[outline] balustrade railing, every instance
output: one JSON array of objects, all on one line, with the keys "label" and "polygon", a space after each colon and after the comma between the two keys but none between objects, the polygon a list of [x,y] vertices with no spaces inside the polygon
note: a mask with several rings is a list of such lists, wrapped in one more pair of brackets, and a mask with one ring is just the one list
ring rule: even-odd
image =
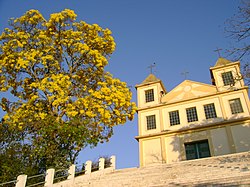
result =
[{"label": "balustrade railing", "polygon": [[[52,168],[47,170],[46,173],[32,176],[23,175],[19,175],[16,180],[0,183],[0,187],[43,187],[41,186],[49,187],[53,187],[57,182],[57,184],[61,182],[67,181],[67,185],[70,185],[69,184],[73,186],[75,177],[79,176],[80,175],[89,175],[93,172],[98,171],[104,171],[105,173],[106,166],[105,159],[100,157],[99,161],[99,165],[94,167],[92,167],[92,161],[88,161],[84,164],[84,168],[81,164],[81,168],[77,168],[76,165],[71,165],[69,169],[64,169],[56,170]],[[110,159],[109,163],[109,167],[113,170],[115,170],[115,164],[116,160],[115,156],[111,156]],[[62,186],[64,185],[59,185]]]}]

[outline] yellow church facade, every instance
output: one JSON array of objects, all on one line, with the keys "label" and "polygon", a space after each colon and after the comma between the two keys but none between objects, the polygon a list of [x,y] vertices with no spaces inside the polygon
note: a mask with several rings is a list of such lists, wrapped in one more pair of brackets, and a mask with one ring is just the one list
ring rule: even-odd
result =
[{"label": "yellow church facade", "polygon": [[139,152],[140,166],[161,163],[170,163],[188,160],[229,154],[248,151],[250,150],[250,109],[248,91],[248,87],[244,85],[240,70],[240,62],[232,62],[223,58],[219,58],[214,67],[210,68],[212,83],[211,85],[193,81],[185,80],[171,91],[167,92],[161,80],[150,74],[141,84],[136,85],[137,93],[138,117],[138,128],[139,134],[136,138],[139,143]]}]

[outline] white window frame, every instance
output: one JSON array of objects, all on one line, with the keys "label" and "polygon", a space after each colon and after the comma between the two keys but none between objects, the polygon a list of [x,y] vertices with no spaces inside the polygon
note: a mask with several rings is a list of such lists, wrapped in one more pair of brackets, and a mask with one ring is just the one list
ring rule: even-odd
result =
[{"label": "white window frame", "polygon": [[242,113],[244,112],[241,102],[240,98],[237,98],[229,100],[230,110],[231,108],[231,113],[234,114]]},{"label": "white window frame", "polygon": [[147,130],[151,130],[156,129],[156,116],[154,115],[150,115],[146,116],[146,126],[147,124],[146,128]]},{"label": "white window frame", "polygon": [[227,85],[233,86],[235,83],[232,71],[226,71],[228,72],[224,72],[221,74],[224,86],[229,86]]},{"label": "white window frame", "polygon": [[179,125],[180,123],[180,121],[179,110],[174,110],[176,111],[170,111],[169,114],[169,118],[170,126]]},{"label": "white window frame", "polygon": [[217,118],[216,108],[215,107],[214,103],[209,103],[211,104],[207,104],[202,107],[204,107],[204,111],[206,119]]},{"label": "white window frame", "polygon": [[187,118],[188,123],[198,121],[198,116],[197,112],[196,107],[189,107],[191,108],[186,108],[186,112]]},{"label": "white window frame", "polygon": [[149,90],[145,90],[145,101],[146,103],[151,102],[155,101],[154,100],[154,89],[147,89]]}]

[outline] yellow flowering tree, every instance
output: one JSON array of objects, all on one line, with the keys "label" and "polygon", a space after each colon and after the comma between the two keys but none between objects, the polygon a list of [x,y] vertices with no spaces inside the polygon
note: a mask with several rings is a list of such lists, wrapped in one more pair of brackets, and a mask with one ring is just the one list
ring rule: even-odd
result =
[{"label": "yellow flowering tree", "polygon": [[110,30],[102,28],[96,24],[90,25],[83,21],[76,22],[77,15],[72,10],[66,9],[60,12],[52,14],[47,21],[38,10],[29,10],[22,16],[18,18],[9,20],[10,28],[6,28],[0,36],[0,90],[9,93],[14,97],[2,98],[0,105],[6,113],[0,125],[7,124],[9,128],[17,129],[21,132],[26,135],[24,142],[31,145],[33,153],[29,156],[38,159],[43,159],[45,165],[69,162],[74,163],[80,150],[89,145],[96,146],[99,142],[108,141],[113,133],[113,127],[119,124],[123,124],[128,120],[132,120],[135,112],[135,103],[131,102],[131,93],[126,84],[118,79],[112,77],[112,75],[104,69],[111,55],[115,49],[115,43]]}]

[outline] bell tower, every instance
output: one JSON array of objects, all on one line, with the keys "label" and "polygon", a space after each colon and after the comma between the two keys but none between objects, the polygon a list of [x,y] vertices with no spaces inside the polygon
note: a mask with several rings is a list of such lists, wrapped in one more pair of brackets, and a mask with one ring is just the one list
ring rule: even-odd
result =
[{"label": "bell tower", "polygon": [[137,90],[137,104],[138,108],[150,107],[151,106],[157,105],[161,103],[161,99],[167,92],[161,80],[157,78],[156,77],[155,75],[151,73],[141,84],[135,86]]},{"label": "bell tower", "polygon": [[235,62],[230,61],[224,58],[222,58],[220,57],[217,61],[215,65],[216,66],[211,67],[210,70],[212,80],[212,84],[216,86],[218,91],[236,90],[240,88],[244,87],[244,83],[243,78],[240,71],[240,63],[239,61]]},{"label": "bell tower", "polygon": [[162,100],[163,96],[167,93],[165,88],[161,80],[159,79],[151,72],[148,76],[142,83],[135,86],[137,90],[137,104],[138,110],[137,108],[138,116],[138,139],[139,145],[140,165],[142,166],[148,163],[156,163],[160,162],[161,163],[166,161],[163,157],[162,145],[160,139],[153,139],[148,141],[144,141],[143,138],[145,136],[150,136],[154,134],[160,133],[163,129],[163,123],[161,115],[161,111],[157,107],[162,105]]}]

